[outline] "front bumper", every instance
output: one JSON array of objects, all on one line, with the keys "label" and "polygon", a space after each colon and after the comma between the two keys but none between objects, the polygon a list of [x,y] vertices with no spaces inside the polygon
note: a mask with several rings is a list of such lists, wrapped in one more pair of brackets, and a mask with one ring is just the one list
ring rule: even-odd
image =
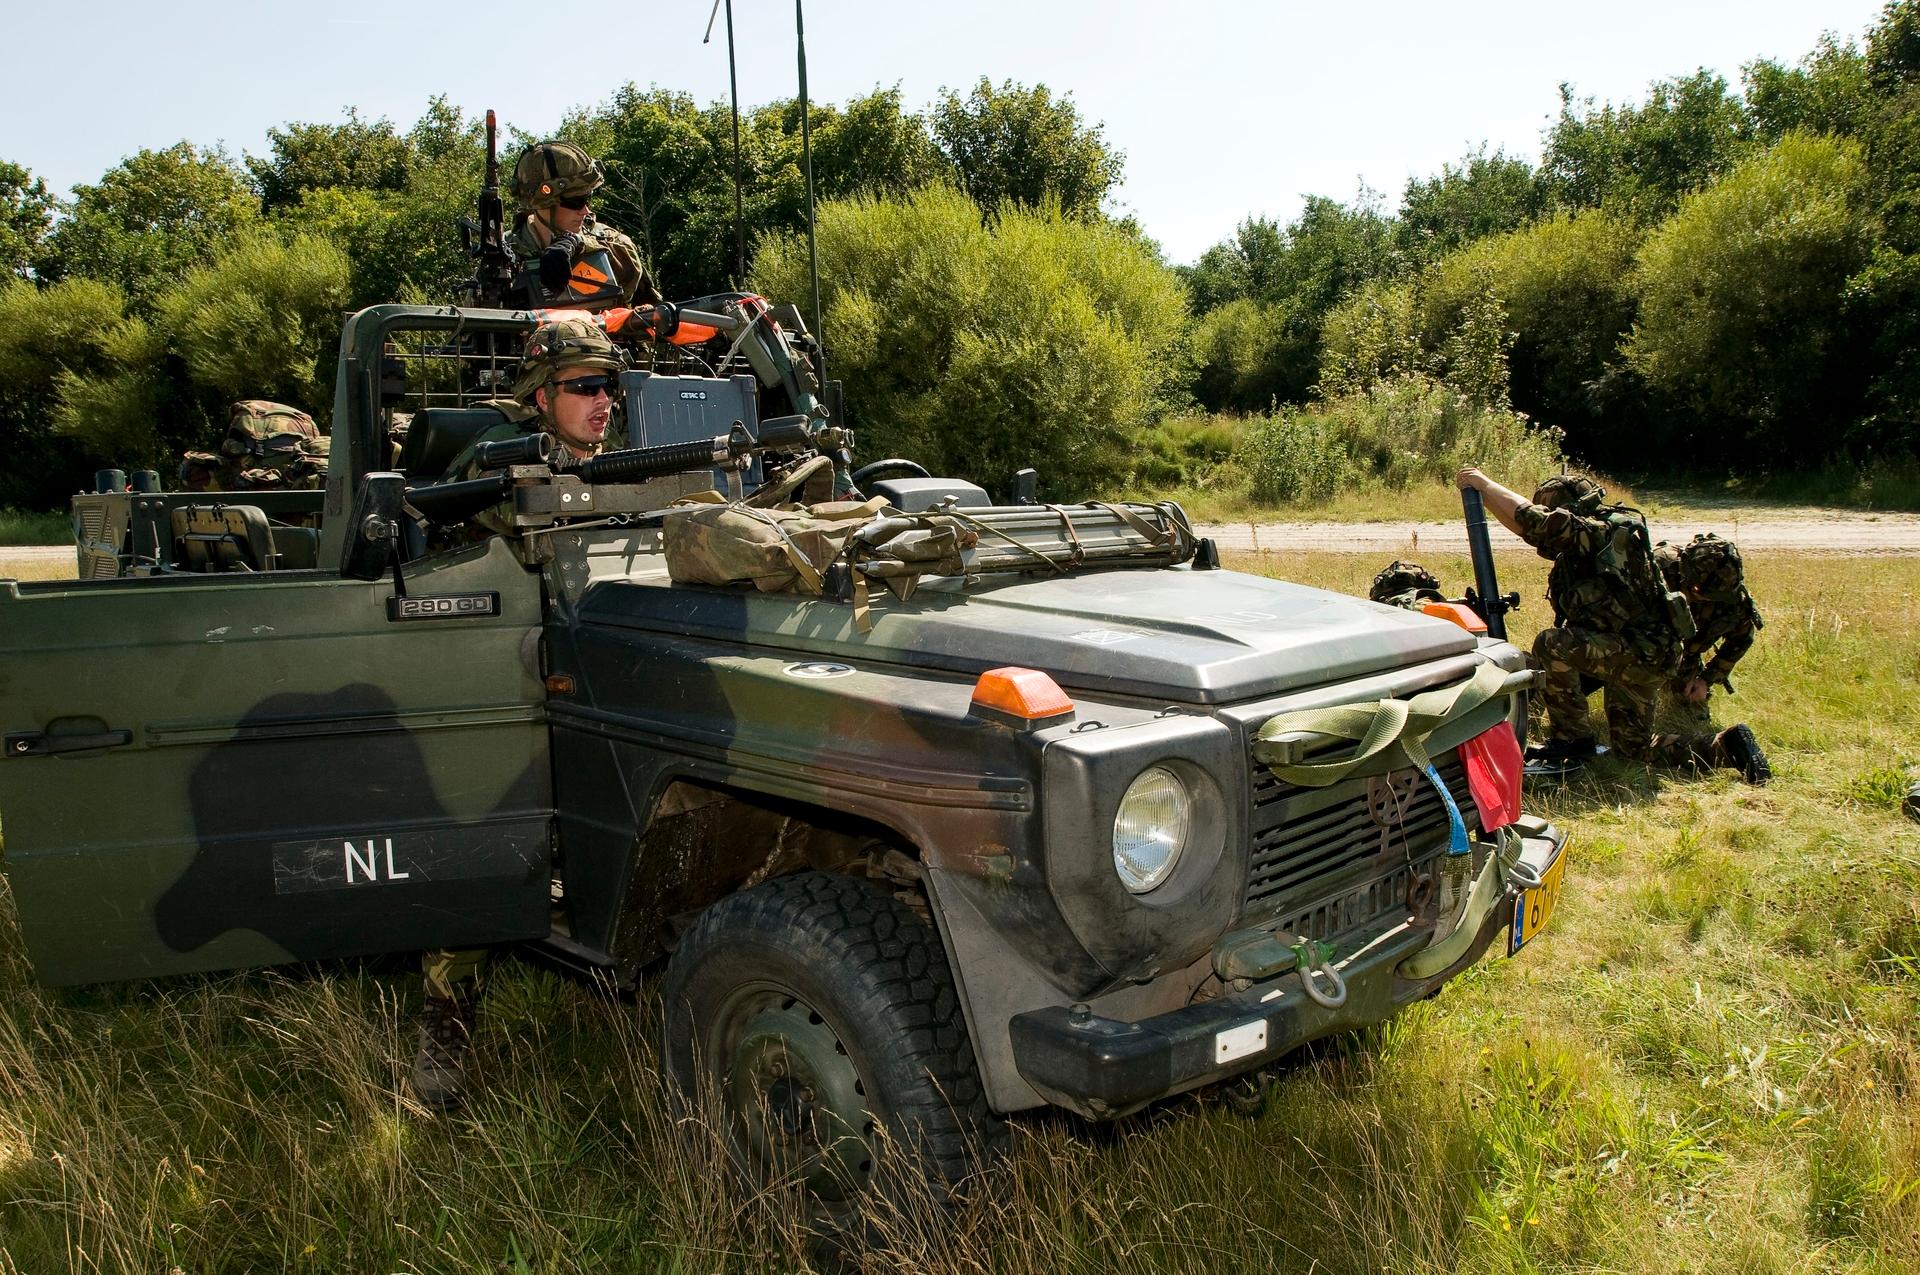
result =
[{"label": "front bumper", "polygon": [[1133,1023],[1107,1018],[1079,1007],[1052,1006],[1015,1015],[1009,1024],[1014,1061],[1022,1077],[1047,1100],[1091,1118],[1115,1118],[1160,1099],[1259,1068],[1312,1040],[1387,1020],[1404,1005],[1425,996],[1478,959],[1495,939],[1509,934],[1522,881],[1541,879],[1564,851],[1566,835],[1546,822],[1525,816],[1516,825],[1523,841],[1519,872],[1511,880],[1496,854],[1490,856],[1471,890],[1461,922],[1450,934],[1438,937],[1429,929],[1400,926],[1367,938],[1355,955],[1333,963],[1347,986],[1345,1002],[1332,1008],[1309,997],[1297,970],[1281,974],[1238,991]]}]

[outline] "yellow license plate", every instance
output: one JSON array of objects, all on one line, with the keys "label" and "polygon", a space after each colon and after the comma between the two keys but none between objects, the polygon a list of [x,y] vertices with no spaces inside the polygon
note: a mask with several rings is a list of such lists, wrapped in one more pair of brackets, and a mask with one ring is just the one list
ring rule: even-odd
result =
[{"label": "yellow license plate", "polygon": [[1568,847],[1563,845],[1561,852],[1544,874],[1540,886],[1524,890],[1515,903],[1510,938],[1509,955],[1515,953],[1543,929],[1559,899],[1568,858]]}]

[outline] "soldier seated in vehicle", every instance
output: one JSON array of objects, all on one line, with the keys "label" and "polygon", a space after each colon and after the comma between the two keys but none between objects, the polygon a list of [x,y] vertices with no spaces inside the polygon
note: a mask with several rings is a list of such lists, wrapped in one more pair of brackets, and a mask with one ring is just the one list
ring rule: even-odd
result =
[{"label": "soldier seated in vehicle", "polygon": [[601,165],[577,145],[563,140],[547,140],[527,147],[516,161],[512,184],[519,211],[508,239],[518,261],[535,269],[544,290],[554,295],[569,288],[577,263],[598,248],[606,252],[620,296],[607,295],[590,309],[615,304],[649,303],[662,299],[641,262],[637,247],[627,235],[597,220],[589,206],[592,194],[606,182]]},{"label": "soldier seated in vehicle", "polygon": [[1546,710],[1549,739],[1529,752],[1537,760],[1567,762],[1591,755],[1596,747],[1582,676],[1601,681],[1612,749],[1627,760],[1665,766],[1731,767],[1750,783],[1765,784],[1772,773],[1752,731],[1742,723],[1716,734],[1704,731],[1656,736],[1653,725],[1658,692],[1679,670],[1684,647],[1681,627],[1692,627],[1684,602],[1674,598],[1672,607],[1643,522],[1629,510],[1604,505],[1605,490],[1581,475],[1548,478],[1529,501],[1472,467],[1458,473],[1458,486],[1478,490],[1495,519],[1553,563],[1547,588],[1556,623],[1538,633],[1531,652],[1540,676],[1533,693]]},{"label": "soldier seated in vehicle", "polygon": [[1654,555],[1668,587],[1686,595],[1697,631],[1685,641],[1680,667],[1666,688],[1672,703],[1671,715],[1697,729],[1711,729],[1711,714],[1708,702],[1712,686],[1719,685],[1731,694],[1730,672],[1751,647],[1764,622],[1744,584],[1741,553],[1732,542],[1707,532],[1684,545],[1658,544]]}]

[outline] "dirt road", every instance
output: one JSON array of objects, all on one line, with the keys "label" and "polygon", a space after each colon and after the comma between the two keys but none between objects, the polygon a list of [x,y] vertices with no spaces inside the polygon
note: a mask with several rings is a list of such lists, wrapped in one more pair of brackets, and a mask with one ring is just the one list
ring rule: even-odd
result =
[{"label": "dirt road", "polygon": [[[1746,553],[1790,552],[1840,556],[1920,556],[1920,514],[1871,513],[1815,508],[1791,510],[1746,508],[1691,510],[1677,516],[1655,515],[1648,519],[1655,538],[1682,542],[1698,532],[1711,531],[1734,539]],[[1270,551],[1350,552],[1379,555],[1467,553],[1463,524],[1457,522],[1341,523],[1294,522],[1198,524],[1195,529],[1227,552]],[[75,551],[69,546],[0,547],[0,577],[59,578],[73,575]],[[1489,520],[1495,549],[1522,549],[1521,541]]]},{"label": "dirt road", "polygon": [[[1842,556],[1920,556],[1920,514],[1866,513],[1825,509],[1690,511],[1677,517],[1651,516],[1648,523],[1656,540],[1683,541],[1700,532],[1714,532],[1735,540],[1745,553],[1784,551]],[[1198,534],[1212,537],[1223,551],[1321,551],[1390,554],[1417,552],[1466,554],[1464,524],[1456,521],[1445,523],[1244,523],[1196,525]],[[1524,548],[1520,540],[1489,520],[1495,550]]]}]

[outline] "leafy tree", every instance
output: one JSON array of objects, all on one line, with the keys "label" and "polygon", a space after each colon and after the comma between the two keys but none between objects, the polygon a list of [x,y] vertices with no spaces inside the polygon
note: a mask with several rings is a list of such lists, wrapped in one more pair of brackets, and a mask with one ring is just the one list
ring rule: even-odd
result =
[{"label": "leafy tree", "polygon": [[1749,148],[1752,125],[1738,97],[1730,92],[1723,77],[1703,69],[1690,76],[1654,84],[1644,104],[1595,107],[1592,98],[1576,103],[1570,85],[1561,85],[1561,115],[1549,134],[1539,177],[1546,204],[1573,210],[1604,206],[1626,212],[1644,225],[1654,225],[1673,212],[1684,195],[1703,188],[1739,161]]},{"label": "leafy tree", "polygon": [[[1396,247],[1394,222],[1380,211],[1376,195],[1363,188],[1352,206],[1320,196],[1309,196],[1300,216],[1282,231],[1263,218],[1243,222],[1233,239],[1212,247],[1186,275],[1206,310],[1241,298],[1258,303],[1255,309],[1240,308],[1204,334],[1199,348],[1234,352],[1238,361],[1258,350],[1265,364],[1257,368],[1237,362],[1216,376],[1203,369],[1195,391],[1202,405],[1214,410],[1266,411],[1274,401],[1297,402],[1307,397],[1320,375],[1322,330],[1329,312],[1369,281],[1396,273],[1402,259]],[[1256,315],[1274,328],[1269,336],[1253,342],[1245,330]]]},{"label": "leafy tree", "polygon": [[103,428],[99,438],[83,437],[79,448],[55,428],[71,419],[64,411],[63,390],[111,380],[123,370],[125,357],[148,338],[145,324],[125,316],[125,297],[115,285],[88,279],[68,279],[46,287],[16,279],[0,282],[0,451],[8,460],[0,469],[0,505],[39,509],[55,507],[83,485],[92,468],[121,459],[113,429]]},{"label": "leafy tree", "polygon": [[160,151],[142,150],[107,172],[98,184],[77,186],[71,212],[47,236],[46,274],[51,277],[85,277],[113,283],[125,291],[135,312],[148,314],[158,293],[181,278],[191,266],[216,253],[234,234],[258,220],[258,203],[241,173],[218,151],[203,151],[184,141]]},{"label": "leafy tree", "polygon": [[1745,68],[1746,104],[1754,122],[1757,137],[1770,143],[1795,130],[1857,136],[1867,125],[1876,101],[1866,57],[1851,43],[1840,44],[1829,34],[1796,67],[1788,68],[1770,60],[1759,60]]},{"label": "leafy tree", "polygon": [[1848,376],[1848,336],[1844,312],[1846,279],[1867,262],[1871,231],[1857,204],[1867,176],[1860,146],[1849,141],[1792,133],[1738,167],[1711,188],[1688,198],[1674,217],[1651,235],[1640,253],[1636,282],[1640,313],[1624,352],[1632,365],[1653,385],[1699,415],[1686,444],[1711,456],[1804,460],[1828,454],[1837,431],[1859,404],[1858,378]]},{"label": "leafy tree", "polygon": [[1065,216],[1087,218],[1097,216],[1106,197],[1123,173],[1124,154],[1108,146],[1102,124],[1085,125],[1069,96],[1055,99],[1045,85],[1023,86],[1007,81],[997,88],[984,76],[964,99],[951,89],[943,90],[931,113],[933,137],[955,171],[963,190],[988,212],[1008,203],[1028,208],[1057,205]]},{"label": "leafy tree", "polygon": [[299,203],[308,192],[335,189],[397,192],[407,188],[416,156],[411,139],[398,135],[390,121],[364,122],[355,109],[349,107],[345,121],[330,124],[300,123],[267,130],[272,153],[265,157],[247,156],[245,165],[261,195],[263,209],[268,213]]},{"label": "leafy tree", "polygon": [[1444,164],[1441,175],[1424,180],[1410,179],[1404,191],[1398,225],[1398,241],[1409,257],[1431,260],[1475,240],[1520,228],[1538,217],[1541,203],[1529,164],[1498,151],[1489,156],[1483,148],[1465,158],[1459,167]]},{"label": "leafy tree", "polygon": [[1193,266],[1181,270],[1192,292],[1195,311],[1203,315],[1233,300],[1273,296],[1279,292],[1278,275],[1287,250],[1286,233],[1277,222],[1263,217],[1245,219],[1237,228],[1233,237],[1207,249]]},{"label": "leafy tree", "polygon": [[[1070,217],[1056,209],[1006,207],[989,222],[970,198],[950,188],[930,187],[904,198],[854,197],[820,205],[818,232],[826,327],[836,375],[844,378],[863,456],[909,455],[937,471],[967,475],[1003,492],[1017,468],[1039,466],[1048,494],[1062,498],[1095,490],[1127,472],[1132,439],[1154,419],[1183,375],[1183,327],[1167,318],[1185,312],[1181,281],[1134,235],[1109,223]],[[752,281],[769,296],[798,296],[806,287],[806,244],[788,232],[759,241]]]},{"label": "leafy tree", "polygon": [[1284,311],[1240,295],[1205,312],[1194,327],[1193,354],[1198,370],[1192,392],[1204,406],[1251,412],[1269,409],[1291,385],[1282,382],[1288,351],[1284,349],[1287,328]]},{"label": "leafy tree", "polygon": [[1491,296],[1503,308],[1513,337],[1508,358],[1512,403],[1530,417],[1563,429],[1575,450],[1592,459],[1644,463],[1634,450],[1628,410],[1640,407],[1619,377],[1617,351],[1633,320],[1635,303],[1630,277],[1641,234],[1625,220],[1594,210],[1576,215],[1562,214],[1522,230],[1478,242],[1437,262],[1423,278],[1419,325],[1428,348],[1438,353],[1474,309]]},{"label": "leafy tree", "polygon": [[349,266],[344,252],[337,245],[303,234],[286,241],[258,231],[233,242],[220,256],[161,298],[156,324],[185,366],[194,387],[206,395],[214,412],[230,400],[260,396],[302,407],[324,421],[329,413],[337,349],[349,284]]},{"label": "leafy tree", "polygon": [[33,177],[29,169],[0,159],[0,276],[24,277],[35,266],[45,236],[52,223],[56,202],[42,179]]},{"label": "leafy tree", "polygon": [[[640,243],[664,292],[687,297],[737,286],[733,158],[730,110],[723,102],[700,108],[689,95],[627,85],[601,108],[569,118],[559,131],[602,159],[609,182],[596,198],[596,209]],[[897,90],[879,90],[839,108],[815,104],[810,112],[817,197],[900,194],[940,177],[943,165],[920,117],[903,111]],[[746,238],[804,228],[805,197],[800,113],[795,99],[747,110],[741,118],[741,183]]]}]

